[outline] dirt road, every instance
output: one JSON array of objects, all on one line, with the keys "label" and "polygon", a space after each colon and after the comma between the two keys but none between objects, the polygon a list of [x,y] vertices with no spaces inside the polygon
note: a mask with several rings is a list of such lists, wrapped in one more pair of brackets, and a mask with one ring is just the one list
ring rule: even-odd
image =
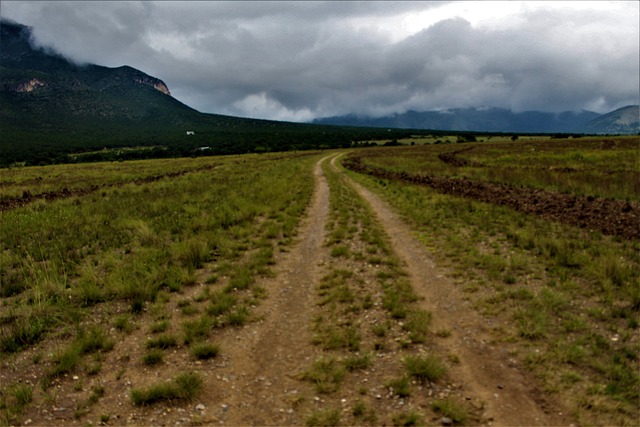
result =
[{"label": "dirt road", "polygon": [[[324,157],[315,166],[316,192],[307,215],[299,232],[299,242],[276,263],[275,276],[262,285],[269,290],[270,297],[256,309],[263,319],[238,331],[233,331],[221,341],[224,350],[224,359],[207,399],[203,400],[210,416],[202,418],[201,422],[234,425],[302,425],[321,400],[310,386],[300,380],[300,373],[321,351],[311,344],[310,324],[317,301],[313,291],[328,270],[329,256],[325,244],[327,219],[329,214],[329,189],[321,168],[322,162],[330,162],[332,173],[341,173],[336,163],[338,156]],[[508,347],[494,343],[489,331],[491,321],[480,316],[467,302],[443,269],[434,264],[427,251],[401,220],[378,196],[349,179],[349,184],[369,203],[390,239],[393,249],[401,259],[415,290],[423,299],[422,305],[433,314],[433,330],[448,330],[452,333],[429,344],[441,355],[456,354],[460,361],[449,368],[449,381],[476,411],[478,422],[494,425],[567,425],[571,423],[562,413],[562,409],[551,404],[509,355]],[[344,386],[334,401],[353,401],[358,392]],[[386,412],[384,398],[371,400],[380,406],[378,412]],[[391,375],[380,365],[375,369],[379,378]],[[416,401],[427,396],[413,396]],[[438,424],[439,418],[431,418]]]},{"label": "dirt road", "polygon": [[217,420],[232,425],[296,425],[305,424],[299,413],[290,409],[304,385],[295,377],[302,365],[312,357],[314,351],[309,332],[310,318],[314,286],[320,281],[321,267],[326,254],[323,247],[329,204],[329,190],[321,168],[321,161],[316,164],[315,171],[316,189],[308,214],[299,230],[299,241],[291,252],[282,257],[276,264],[274,277],[261,285],[268,289],[270,297],[256,309],[263,320],[234,333],[223,342],[227,363],[218,375],[223,379],[219,388],[226,389],[220,396],[224,406],[218,405]]},{"label": "dirt road", "polygon": [[[434,403],[455,401],[465,408],[467,423],[487,425],[569,425],[571,420],[555,402],[549,402],[510,354],[508,345],[493,340],[491,319],[483,318],[467,303],[446,270],[439,267],[410,229],[381,199],[346,176],[337,164],[337,153],[317,161],[314,171],[316,193],[297,231],[296,243],[276,253],[271,276],[257,279],[256,286],[265,290],[266,297],[251,309],[252,320],[240,326],[216,330],[211,340],[220,345],[220,355],[204,362],[187,356],[181,346],[166,352],[165,362],[155,369],[141,364],[150,324],[137,326],[101,363],[104,374],[83,381],[76,375],[65,376],[55,383],[52,392],[32,405],[24,415],[23,423],[35,425],[79,425],[106,419],[110,425],[410,425],[417,423],[437,425],[454,423]],[[131,405],[130,389],[172,377],[188,370],[203,377],[203,389],[193,401],[166,401],[141,407]],[[394,316],[385,307],[386,287],[394,274],[402,281],[408,278],[416,294],[423,298],[409,309],[430,311],[432,322],[428,338],[420,341],[408,339],[408,317]],[[430,381],[407,377],[406,358],[436,355],[446,366],[445,377]],[[371,205],[357,215],[339,217],[334,195],[339,193],[345,200],[362,198],[361,206]],[[16,378],[34,364],[28,353],[14,362]],[[193,302],[207,285],[202,280],[179,297]],[[89,387],[102,393],[93,405],[83,405],[80,397]],[[374,235],[378,229],[386,236],[381,241],[392,250],[376,248]],[[316,373],[315,383],[304,376],[315,366],[326,370]],[[335,334],[336,342],[321,341],[330,333]],[[344,235],[337,247],[335,241],[341,226]],[[326,384],[318,388],[318,374]],[[32,372],[34,384],[40,373]],[[440,335],[433,331],[450,331]]]},{"label": "dirt road", "polygon": [[[547,425],[570,424],[564,416],[561,408],[552,408],[542,392],[536,389],[531,378],[523,374],[515,360],[511,359],[506,345],[493,343],[494,339],[488,332],[492,320],[481,317],[465,300],[462,293],[446,275],[446,270],[438,267],[430,257],[425,247],[403,221],[375,194],[353,181],[348,180],[362,198],[368,201],[390,238],[393,249],[405,263],[415,290],[424,298],[424,307],[433,314],[433,329],[451,331],[451,335],[438,344],[442,353],[453,352],[459,355],[460,365],[450,374],[472,394],[478,395],[486,405],[486,419],[492,421],[494,425]],[[337,173],[336,156],[330,162]]]}]

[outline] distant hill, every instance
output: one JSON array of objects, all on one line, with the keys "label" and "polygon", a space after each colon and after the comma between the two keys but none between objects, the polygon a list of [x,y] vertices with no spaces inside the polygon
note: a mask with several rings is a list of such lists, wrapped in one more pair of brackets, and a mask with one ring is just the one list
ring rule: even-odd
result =
[{"label": "distant hill", "polygon": [[111,68],[94,65],[77,65],[56,53],[34,48],[31,43],[31,31],[26,27],[3,20],[0,31],[0,72],[1,80],[0,93],[3,109],[0,117],[4,130],[30,131],[37,130],[49,135],[55,130],[66,131],[79,135],[95,131],[93,119],[108,119],[119,125],[133,124],[145,119],[159,125],[168,120],[176,124],[182,122],[190,123],[198,113],[170,96],[170,92],[165,83],[140,71],[127,66]]},{"label": "distant hill", "polygon": [[[173,98],[167,85],[160,79],[128,66],[113,68],[90,64],[80,65],[49,49],[33,46],[30,27],[6,20],[0,20],[0,168],[19,161],[34,164],[71,161],[68,154],[121,147],[154,146],[154,150],[128,151],[118,157],[153,156],[151,157],[278,151],[349,146],[352,140],[364,140],[390,136],[377,129],[344,128],[253,119],[201,113]],[[94,160],[115,160],[113,153],[99,153],[93,156]],[[198,147],[208,147],[205,151]]]},{"label": "distant hill", "polygon": [[409,128],[432,129],[455,131],[498,132],[511,133],[582,133],[586,124],[601,116],[591,111],[552,113],[536,111],[530,111],[515,113],[507,109],[495,108],[462,108],[437,111],[427,111],[423,112],[413,111],[377,118],[352,115],[340,116],[317,119],[314,123],[325,124],[395,128]]},{"label": "distant hill", "polygon": [[585,133],[600,134],[636,134],[640,133],[640,106],[636,105],[632,105],[618,109],[589,121],[584,127]]}]

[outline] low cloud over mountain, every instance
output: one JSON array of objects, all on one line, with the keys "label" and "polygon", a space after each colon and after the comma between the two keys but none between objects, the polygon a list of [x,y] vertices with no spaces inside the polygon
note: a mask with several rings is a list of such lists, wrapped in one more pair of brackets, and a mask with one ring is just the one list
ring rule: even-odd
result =
[{"label": "low cloud over mountain", "polygon": [[307,121],[320,117],[354,114],[378,117],[415,111],[491,106],[519,112],[535,110],[553,112],[589,110],[602,114],[624,106],[640,104],[639,61],[639,2],[207,2],[108,2],[76,1],[36,2],[22,1],[2,3],[2,15],[33,27],[36,43],[53,47],[73,60],[116,67],[126,64],[156,76],[161,76],[177,99],[203,112],[282,120]]}]

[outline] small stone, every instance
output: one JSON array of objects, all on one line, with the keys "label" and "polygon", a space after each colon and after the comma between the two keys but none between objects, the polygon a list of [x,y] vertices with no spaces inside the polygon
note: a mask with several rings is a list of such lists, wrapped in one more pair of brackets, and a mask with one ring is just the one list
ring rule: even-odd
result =
[{"label": "small stone", "polygon": [[441,424],[444,426],[449,426],[453,425],[453,422],[451,418],[446,417],[442,417],[441,420]]},{"label": "small stone", "polygon": [[204,404],[199,404],[197,405],[196,405],[195,409],[199,411],[204,411],[206,408]]},{"label": "small stone", "polygon": [[229,407],[227,404],[223,404],[221,405],[223,412],[224,412],[228,411]]},{"label": "small stone", "polygon": [[504,385],[501,384],[499,385],[498,386],[499,389],[504,389]]}]

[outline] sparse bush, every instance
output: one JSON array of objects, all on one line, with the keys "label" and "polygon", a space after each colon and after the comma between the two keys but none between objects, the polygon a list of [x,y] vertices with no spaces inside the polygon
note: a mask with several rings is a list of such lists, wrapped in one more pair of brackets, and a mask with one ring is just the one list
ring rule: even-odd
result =
[{"label": "sparse bush", "polygon": [[114,322],[114,325],[117,330],[128,333],[132,332],[133,328],[133,326],[130,321],[130,316],[125,314],[116,318]]},{"label": "sparse bush", "polygon": [[198,320],[190,321],[185,321],[182,325],[184,333],[184,341],[185,345],[188,345],[195,341],[201,340],[205,338],[210,334],[213,324],[212,320],[206,316],[201,316]]},{"label": "sparse bush", "polygon": [[246,306],[242,305],[243,306],[236,307],[235,310],[229,312],[226,317],[226,324],[233,326],[242,326],[248,321],[249,317],[249,311]]},{"label": "sparse bush", "polygon": [[345,367],[348,371],[361,370],[368,368],[371,364],[371,355],[367,353],[359,356],[351,356],[346,358],[343,363]]},{"label": "sparse bush", "polygon": [[233,294],[226,292],[221,291],[217,291],[212,294],[210,298],[211,302],[206,310],[209,315],[214,316],[218,316],[226,313],[236,304],[237,298]]},{"label": "sparse bush", "polygon": [[163,320],[161,321],[155,322],[151,325],[150,330],[153,334],[154,333],[166,332],[169,326],[169,321],[167,320]]},{"label": "sparse bush", "polygon": [[334,246],[330,252],[331,257],[348,257],[350,252],[348,247],[346,246],[341,245],[341,246]]},{"label": "sparse bush", "polygon": [[403,427],[414,426],[419,425],[421,418],[422,418],[420,414],[414,411],[410,411],[408,412],[400,413],[393,416],[392,419],[393,425],[399,427]]},{"label": "sparse bush", "polygon": [[409,339],[414,343],[422,343],[426,342],[428,335],[431,322],[431,313],[424,310],[416,309],[409,313],[404,323],[403,327],[409,334]]}]

